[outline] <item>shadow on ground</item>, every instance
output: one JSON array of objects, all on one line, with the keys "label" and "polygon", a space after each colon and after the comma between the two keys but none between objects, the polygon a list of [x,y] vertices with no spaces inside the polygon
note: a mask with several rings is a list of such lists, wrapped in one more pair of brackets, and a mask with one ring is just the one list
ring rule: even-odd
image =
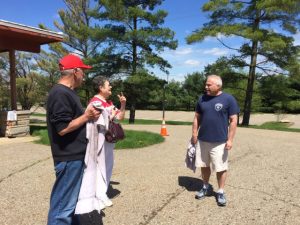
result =
[{"label": "shadow on ground", "polygon": [[103,223],[102,219],[105,215],[102,210],[100,214],[95,210],[90,213],[85,214],[81,214],[79,217],[80,224],[83,225],[103,225]]},{"label": "shadow on ground", "polygon": [[184,187],[186,190],[194,192],[197,191],[199,191],[203,185],[203,181],[200,179],[192,177],[183,176],[179,176],[178,178],[178,182],[179,186]]},{"label": "shadow on ground", "polygon": [[118,182],[114,181],[110,181],[110,184],[108,188],[107,194],[109,198],[114,198],[118,196],[118,194],[119,196],[121,192],[117,189],[116,190],[113,186],[121,184]]}]

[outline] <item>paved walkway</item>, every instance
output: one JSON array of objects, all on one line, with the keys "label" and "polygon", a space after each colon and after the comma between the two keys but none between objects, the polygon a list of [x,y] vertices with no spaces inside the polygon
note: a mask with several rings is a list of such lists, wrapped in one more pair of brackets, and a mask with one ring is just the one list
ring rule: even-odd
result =
[{"label": "paved walkway", "polygon": [[[184,164],[185,150],[191,131],[191,126],[166,126],[170,134],[163,143],[141,149],[129,150],[119,150],[115,152],[115,166],[112,179],[110,192],[114,205],[104,210],[105,216],[103,220],[105,225],[185,225],[208,224],[206,225],[227,224],[296,225],[300,224],[300,169],[299,158],[300,134],[296,133],[238,128],[234,149],[230,153],[230,171],[226,187],[226,192],[228,199],[228,206],[224,208],[218,207],[213,196],[200,201],[194,198],[195,191],[201,186],[201,179],[199,179],[199,171],[195,173],[185,168]],[[46,223],[50,192],[54,180],[53,165],[49,147],[28,142],[25,137],[23,142],[0,143],[0,225],[41,225]],[[136,125],[128,125],[125,129],[147,130],[159,133],[161,126],[153,125],[144,126]],[[216,187],[216,180],[214,174],[210,182]],[[94,219],[94,224],[100,223]]]}]

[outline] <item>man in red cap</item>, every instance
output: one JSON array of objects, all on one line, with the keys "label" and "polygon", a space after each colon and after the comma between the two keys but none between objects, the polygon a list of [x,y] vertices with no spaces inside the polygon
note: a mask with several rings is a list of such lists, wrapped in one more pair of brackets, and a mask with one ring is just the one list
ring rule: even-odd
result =
[{"label": "man in red cap", "polygon": [[56,175],[56,179],[51,193],[50,206],[48,217],[48,225],[68,225],[79,224],[78,218],[75,217],[74,212],[80,189],[84,166],[84,160],[87,143],[86,134],[86,124],[89,120],[93,120],[99,118],[100,112],[91,106],[88,106],[85,112],[82,106],[78,94],[73,90],[82,85],[84,74],[84,69],[90,69],[92,66],[85,65],[79,57],[73,54],[69,54],[60,60],[59,65],[61,72],[61,76],[57,84],[50,90],[47,101],[47,126]]}]

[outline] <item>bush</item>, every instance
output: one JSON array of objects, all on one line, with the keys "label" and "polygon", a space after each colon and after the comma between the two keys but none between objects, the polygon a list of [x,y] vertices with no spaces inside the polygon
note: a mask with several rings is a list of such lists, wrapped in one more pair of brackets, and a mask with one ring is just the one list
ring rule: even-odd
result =
[{"label": "bush", "polygon": [[257,110],[260,112],[267,113],[274,113],[274,111],[275,111],[273,107],[261,107]]},{"label": "bush", "polygon": [[286,106],[286,111],[292,113],[300,113],[300,102],[299,100],[295,100],[293,101],[289,101]]}]

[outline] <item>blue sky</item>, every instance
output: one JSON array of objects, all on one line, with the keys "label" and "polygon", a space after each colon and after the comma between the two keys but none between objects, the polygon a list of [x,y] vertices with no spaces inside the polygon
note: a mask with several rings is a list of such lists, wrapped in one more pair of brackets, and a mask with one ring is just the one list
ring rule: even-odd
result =
[{"label": "blue sky", "polygon": [[[200,27],[203,23],[207,22],[207,15],[201,12],[201,6],[208,0],[165,0],[159,8],[166,10],[169,14],[165,21],[165,26],[175,31],[178,42],[178,48],[174,51],[167,50],[161,54],[162,56],[169,61],[172,66],[168,79],[182,81],[187,74],[198,71],[202,71],[205,66],[214,62],[218,57],[231,54],[232,52],[219,43],[215,38],[206,38],[203,42],[190,45],[186,45],[185,37],[190,34],[196,29]],[[23,24],[30,26],[37,27],[39,23],[42,23],[53,30],[58,31],[53,24],[53,20],[59,20],[59,17],[57,13],[59,9],[66,8],[62,0],[48,0],[44,1],[40,0],[11,0],[9,1],[1,0],[1,10],[0,19]],[[233,37],[227,38],[221,37],[226,43],[232,47],[236,47],[239,46],[242,40]],[[163,79],[167,79],[167,75],[157,69],[153,69],[154,73]],[[296,35],[300,40],[300,34]]]}]

